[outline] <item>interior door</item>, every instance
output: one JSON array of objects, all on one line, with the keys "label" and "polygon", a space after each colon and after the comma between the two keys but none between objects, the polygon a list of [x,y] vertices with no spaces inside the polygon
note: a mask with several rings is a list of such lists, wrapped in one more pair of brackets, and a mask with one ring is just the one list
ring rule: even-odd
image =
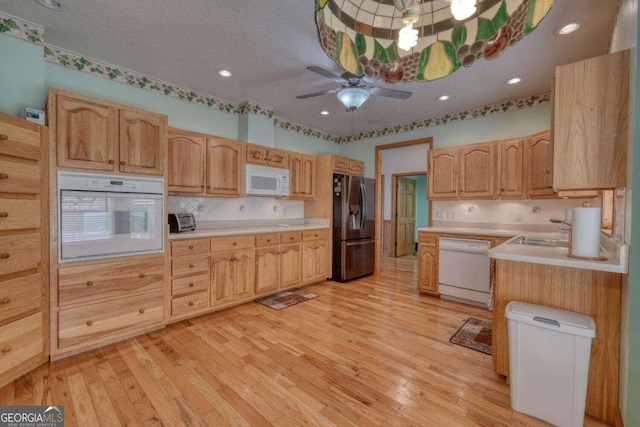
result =
[{"label": "interior door", "polygon": [[415,253],[415,239],[416,217],[416,180],[408,178],[398,178],[396,186],[397,201],[396,214],[397,212],[396,229],[396,256],[410,255]]}]

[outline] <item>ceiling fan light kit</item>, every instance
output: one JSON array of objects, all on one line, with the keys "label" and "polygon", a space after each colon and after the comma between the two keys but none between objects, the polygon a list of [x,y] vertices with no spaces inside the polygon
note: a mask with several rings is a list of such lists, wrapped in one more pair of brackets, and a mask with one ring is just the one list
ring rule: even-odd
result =
[{"label": "ceiling fan light kit", "polygon": [[385,0],[316,0],[316,23],[322,48],[339,67],[355,76],[378,77],[385,83],[420,81],[426,82],[446,77],[462,67],[469,67],[480,58],[492,60],[500,56],[508,46],[512,46],[535,29],[553,6],[555,0],[447,0],[396,0],[392,2]]},{"label": "ceiling fan light kit", "polygon": [[347,112],[354,111],[357,109],[369,98],[370,94],[368,90],[362,88],[354,87],[348,87],[337,92],[337,96],[340,101],[345,107]]}]

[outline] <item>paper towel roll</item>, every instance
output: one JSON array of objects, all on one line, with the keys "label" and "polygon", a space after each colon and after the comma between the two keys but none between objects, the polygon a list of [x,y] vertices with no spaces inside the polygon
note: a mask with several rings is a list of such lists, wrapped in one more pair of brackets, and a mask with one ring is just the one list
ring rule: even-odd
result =
[{"label": "paper towel roll", "polygon": [[594,258],[598,258],[600,251],[600,236],[601,214],[601,208],[597,207],[590,207],[588,208],[574,208],[572,212],[572,235],[571,254],[575,256]]}]

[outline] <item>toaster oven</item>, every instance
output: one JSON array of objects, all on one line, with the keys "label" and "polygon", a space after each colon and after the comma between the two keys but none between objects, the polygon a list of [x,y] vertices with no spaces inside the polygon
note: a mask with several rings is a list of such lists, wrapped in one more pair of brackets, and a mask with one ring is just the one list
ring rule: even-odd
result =
[{"label": "toaster oven", "polygon": [[169,216],[169,227],[171,233],[178,233],[186,231],[193,231],[196,227],[196,223],[193,214],[185,213],[170,213]]}]

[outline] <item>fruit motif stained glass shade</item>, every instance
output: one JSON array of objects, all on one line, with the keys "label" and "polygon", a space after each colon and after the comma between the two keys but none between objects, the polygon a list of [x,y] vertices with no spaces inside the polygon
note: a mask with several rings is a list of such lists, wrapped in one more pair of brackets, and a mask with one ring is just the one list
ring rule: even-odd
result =
[{"label": "fruit motif stained glass shade", "polygon": [[469,67],[479,58],[494,60],[506,49],[534,30],[552,7],[554,0],[477,0],[477,12],[465,21],[456,21],[450,11],[450,3],[446,0],[416,0],[421,15],[413,27],[418,30],[418,44],[408,52],[397,47],[398,31],[404,26],[401,12],[394,7],[394,0],[316,0],[316,22],[321,44],[325,52],[343,69],[355,75],[378,76],[386,83],[417,81],[431,81],[448,76],[462,66]]}]

